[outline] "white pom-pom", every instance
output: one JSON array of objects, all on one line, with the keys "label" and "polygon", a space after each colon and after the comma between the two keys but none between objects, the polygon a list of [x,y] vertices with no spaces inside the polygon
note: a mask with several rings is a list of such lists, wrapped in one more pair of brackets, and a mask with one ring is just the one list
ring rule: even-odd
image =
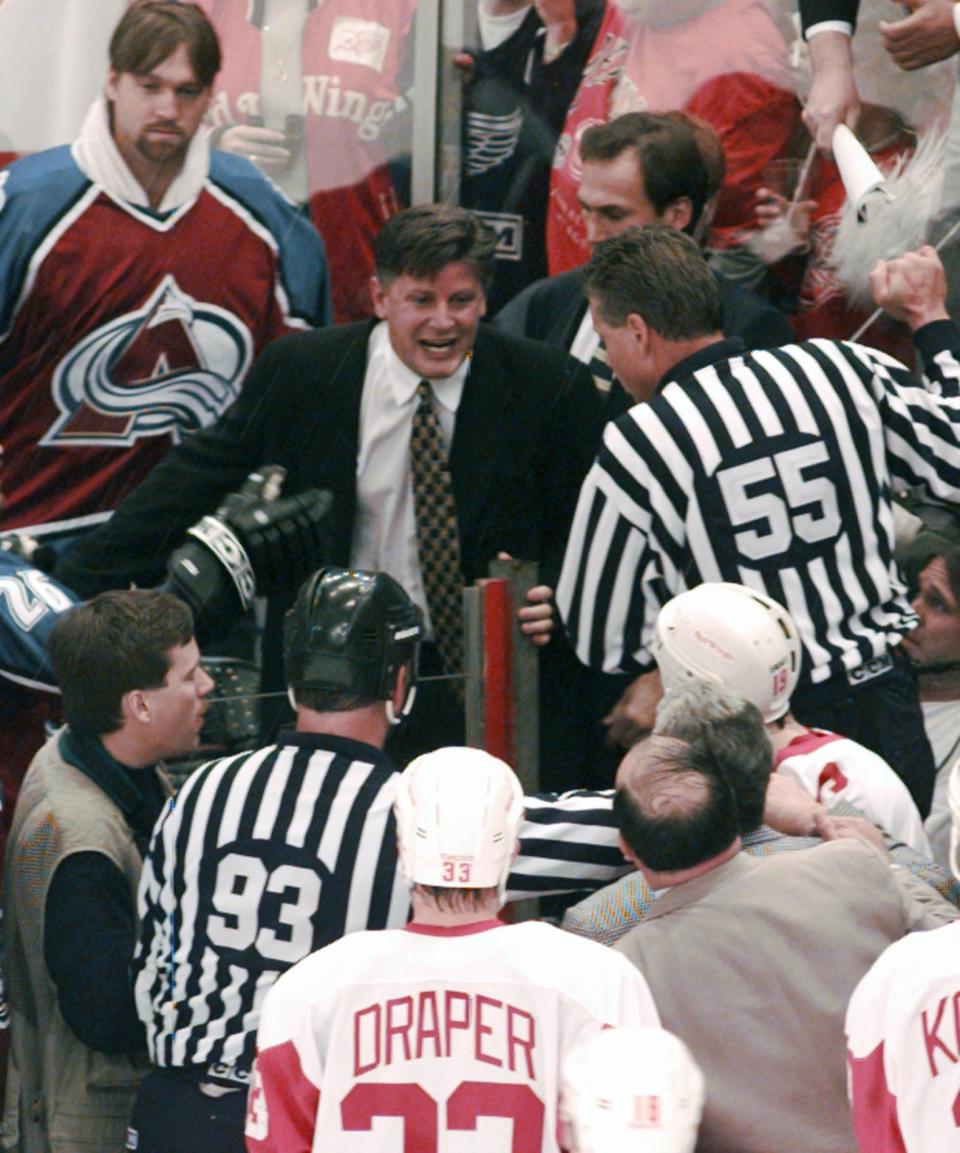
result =
[{"label": "white pom-pom", "polygon": [[869,306],[873,303],[868,277],[877,260],[889,260],[921,246],[925,241],[929,225],[939,205],[944,158],[945,134],[942,130],[934,130],[922,136],[912,157],[900,157],[886,174],[885,185],[891,199],[871,202],[865,222],[858,221],[854,205],[845,202],[827,259],[853,303]]}]

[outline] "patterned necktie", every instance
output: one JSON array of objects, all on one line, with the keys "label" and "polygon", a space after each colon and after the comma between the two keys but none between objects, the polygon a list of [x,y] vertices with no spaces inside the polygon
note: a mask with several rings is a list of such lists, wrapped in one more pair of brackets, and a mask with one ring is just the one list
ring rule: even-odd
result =
[{"label": "patterned necktie", "polygon": [[455,500],[442,431],[434,406],[431,384],[423,379],[417,389],[419,400],[412,420],[410,446],[414,501],[417,529],[419,561],[435,639],[448,673],[460,673],[463,666],[463,619],[462,600],[463,580],[460,565],[460,548]]}]

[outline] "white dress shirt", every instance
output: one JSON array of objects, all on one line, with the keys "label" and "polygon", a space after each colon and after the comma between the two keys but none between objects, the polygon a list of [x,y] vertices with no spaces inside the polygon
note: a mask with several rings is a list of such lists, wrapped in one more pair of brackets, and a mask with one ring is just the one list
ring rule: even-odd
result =
[{"label": "white dress shirt", "polygon": [[[351,568],[387,572],[396,579],[425,614],[428,637],[432,635],[429,612],[420,568],[409,449],[412,420],[418,404],[417,389],[421,378],[404,364],[392,349],[386,322],[382,322],[373,329],[368,344],[368,359],[361,400],[359,449],[357,460],[357,502],[351,550]],[[453,439],[456,413],[460,403],[470,363],[467,358],[452,377],[431,381],[435,408],[449,454]]]}]

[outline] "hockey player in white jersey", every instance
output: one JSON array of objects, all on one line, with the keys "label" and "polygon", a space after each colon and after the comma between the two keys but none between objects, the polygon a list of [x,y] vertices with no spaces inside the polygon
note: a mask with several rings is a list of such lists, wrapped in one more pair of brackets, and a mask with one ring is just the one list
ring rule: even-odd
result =
[{"label": "hockey player in white jersey", "polygon": [[367,1153],[401,1148],[449,1153],[526,1151],[556,1153],[560,1070],[565,1053],[609,1025],[660,1023],[645,979],[617,954],[536,921],[507,926],[497,919],[523,813],[522,790],[513,772],[502,762],[477,749],[446,748],[416,759],[403,774],[395,807],[400,858],[411,889],[413,919],[404,929],[356,933],[319,950],[281,976],[266,998],[259,1031],[257,1064],[248,1102],[246,1136],[249,1153],[336,1153],[357,1148],[358,1133]]},{"label": "hockey player in white jersey", "polygon": [[[845,1026],[847,1041],[848,1081],[856,1139],[861,1153],[959,1153],[960,1141],[960,921],[934,930],[910,934],[886,949],[856,987],[848,1005]],[[951,772],[949,794],[952,822],[950,865],[955,876],[960,877],[960,761]]]},{"label": "hockey player in white jersey", "polygon": [[704,1077],[686,1045],[674,1034],[662,1028],[623,1026],[602,1031],[574,1050],[563,1064],[561,1095],[561,1142],[567,1153],[694,1153],[704,1098]]},{"label": "hockey player in white jersey", "polygon": [[797,627],[786,609],[762,592],[732,583],[707,583],[680,594],[666,603],[658,614],[652,646],[665,690],[690,678],[712,681],[741,694],[761,711],[774,746],[776,771],[797,781],[811,795],[829,808],[839,799],[851,805],[887,833],[927,858],[931,848],[918,810],[906,786],[886,761],[864,746],[841,735],[803,725],[788,710],[800,674],[801,646]]}]

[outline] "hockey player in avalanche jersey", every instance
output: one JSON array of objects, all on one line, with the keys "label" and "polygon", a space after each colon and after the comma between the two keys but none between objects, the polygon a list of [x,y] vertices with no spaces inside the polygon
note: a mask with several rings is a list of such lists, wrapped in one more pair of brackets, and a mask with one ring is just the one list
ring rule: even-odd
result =
[{"label": "hockey player in avalanche jersey", "polygon": [[0,426],[3,430],[7,508],[2,529],[43,525],[76,528],[106,515],[183,435],[210,424],[234,401],[253,360],[267,342],[292,330],[325,323],[332,313],[323,244],[312,226],[246,159],[213,153],[200,126],[220,59],[216,36],[202,12],[194,5],[161,2],[130,7],[114,31],[106,96],[93,104],[75,143],[29,156],[0,172]]}]

